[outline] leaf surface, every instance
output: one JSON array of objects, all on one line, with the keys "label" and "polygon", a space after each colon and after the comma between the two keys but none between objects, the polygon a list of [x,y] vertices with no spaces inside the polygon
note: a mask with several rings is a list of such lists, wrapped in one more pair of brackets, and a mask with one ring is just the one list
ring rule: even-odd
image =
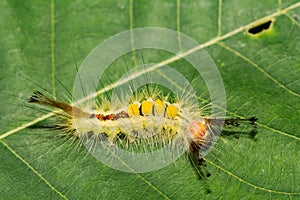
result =
[{"label": "leaf surface", "polygon": [[[185,199],[189,198],[220,199],[295,199],[300,197],[300,162],[299,158],[300,144],[299,120],[300,110],[299,104],[300,92],[300,1],[270,1],[256,2],[248,0],[242,1],[165,1],[89,1],[0,1],[0,65],[1,69],[0,78],[1,121],[0,194],[1,199],[141,199]],[[200,180],[187,159],[183,157],[170,166],[154,172],[142,174],[130,174],[111,169],[89,155],[84,148],[75,148],[71,143],[55,137],[55,132],[29,128],[29,125],[36,125],[36,120],[48,114],[27,108],[26,100],[32,92],[41,89],[27,78],[32,80],[59,98],[63,98],[66,93],[65,87],[71,91],[76,73],[75,61],[79,65],[95,46],[109,37],[122,31],[142,27],[162,27],[182,32],[203,45],[216,64],[223,79],[227,97],[227,115],[246,117],[255,116],[259,119],[258,132],[254,140],[242,134],[239,138],[221,137],[216,146],[207,157],[207,168],[212,175],[207,181]],[[255,35],[248,34],[246,30],[272,19],[271,27],[263,32]],[[161,53],[148,54],[145,50],[145,61],[162,62],[170,55]],[[142,64],[140,55],[129,54],[127,60],[129,65]],[[181,61],[169,64],[179,70],[183,70]],[[123,74],[120,67],[112,79]]]}]

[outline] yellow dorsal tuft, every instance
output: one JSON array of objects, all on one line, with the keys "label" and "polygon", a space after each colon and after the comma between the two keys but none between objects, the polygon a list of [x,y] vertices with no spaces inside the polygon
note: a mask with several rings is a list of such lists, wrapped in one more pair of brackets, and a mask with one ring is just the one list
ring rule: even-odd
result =
[{"label": "yellow dorsal tuft", "polygon": [[152,115],[152,111],[153,103],[152,99],[146,99],[148,100],[144,100],[141,105],[142,107],[141,106],[142,110],[142,114],[145,116],[147,116]]},{"label": "yellow dorsal tuft", "polygon": [[166,109],[166,116],[172,119],[174,119],[178,113],[178,109],[177,106],[176,106],[172,104],[170,106],[169,104],[167,108]]},{"label": "yellow dorsal tuft", "polygon": [[128,108],[128,115],[131,116],[138,116],[139,114],[139,105],[135,103],[133,103],[129,105]]},{"label": "yellow dorsal tuft", "polygon": [[165,111],[165,104],[159,99],[157,99],[154,103],[154,114],[157,115],[163,115]]}]

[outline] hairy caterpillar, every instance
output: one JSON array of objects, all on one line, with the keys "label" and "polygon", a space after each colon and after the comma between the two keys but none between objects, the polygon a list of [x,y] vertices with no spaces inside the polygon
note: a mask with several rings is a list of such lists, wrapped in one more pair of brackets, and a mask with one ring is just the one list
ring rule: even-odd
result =
[{"label": "hairy caterpillar", "polygon": [[[73,136],[86,141],[93,146],[103,142],[108,146],[113,146],[117,145],[122,146],[119,141],[125,141],[127,148],[129,144],[135,146],[144,142],[150,145],[156,145],[162,148],[164,143],[172,143],[172,139],[180,134],[180,138],[184,138],[184,142],[180,142],[179,145],[184,145],[183,149],[187,149],[191,156],[191,160],[195,168],[205,166],[203,157],[205,152],[210,148],[215,141],[219,131],[216,127],[223,125],[228,126],[228,125],[239,126],[239,121],[247,121],[254,126],[257,119],[254,117],[247,119],[223,119],[194,116],[195,121],[191,121],[183,116],[188,115],[197,115],[198,113],[192,111],[198,107],[193,106],[186,108],[182,102],[171,103],[167,102],[166,98],[157,92],[147,97],[141,97],[139,101],[133,100],[118,111],[103,111],[100,106],[98,109],[87,111],[71,105],[64,102],[60,102],[47,97],[37,90],[29,99],[28,102],[54,107],[62,110],[67,114],[65,128]],[[210,176],[209,172],[205,171],[205,176]],[[201,177],[203,174],[197,170]]]},{"label": "hairy caterpillar", "polygon": [[[28,102],[54,107],[63,110],[65,122],[60,126],[71,136],[79,139],[86,146],[90,153],[103,163],[113,168],[128,172],[148,172],[165,167],[187,152],[191,155],[191,161],[195,167],[203,167],[204,157],[215,144],[223,126],[238,126],[241,121],[254,126],[257,119],[253,117],[248,119],[225,119],[226,101],[226,94],[222,79],[217,67],[206,51],[202,49],[200,44],[182,33],[166,29],[156,28],[142,28],[122,32],[104,41],[93,49],[81,65],[74,82],[72,94],[73,103],[69,104],[52,99],[39,92],[34,92]],[[140,66],[136,66],[125,73],[114,83],[109,76],[107,80],[102,79],[105,72],[114,61],[133,50],[133,44],[135,49],[150,49],[163,50],[171,53],[175,56],[160,63],[152,63]],[[210,96],[209,103],[210,115],[203,112],[207,107],[199,106],[198,94],[191,85],[194,77],[201,77]],[[180,59],[185,59],[192,67],[193,71],[187,75],[166,65]],[[111,83],[112,94],[100,98],[97,105],[94,94],[98,94],[99,81],[104,95],[106,91],[103,82]],[[87,101],[85,106],[78,104],[82,99]],[[182,42],[178,45],[178,36]],[[157,88],[149,89],[154,84]],[[186,70],[189,66],[181,68]],[[121,70],[119,68],[112,73]],[[198,83],[198,87],[203,85]]]}]

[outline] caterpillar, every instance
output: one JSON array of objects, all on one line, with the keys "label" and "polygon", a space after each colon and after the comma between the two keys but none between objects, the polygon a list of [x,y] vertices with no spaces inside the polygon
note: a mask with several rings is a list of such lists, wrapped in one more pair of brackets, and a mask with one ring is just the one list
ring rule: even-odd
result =
[{"label": "caterpillar", "polygon": [[[205,156],[213,147],[221,133],[222,126],[239,126],[241,122],[255,127],[256,118],[252,117],[247,119],[233,118],[226,119],[226,93],[222,78],[217,67],[207,52],[194,40],[186,35],[172,30],[148,27],[130,30],[114,35],[96,46],[83,61],[77,72],[72,91],[72,104],[50,98],[39,92],[34,92],[27,102],[56,108],[61,110],[58,116],[62,116],[64,121],[58,124],[68,135],[79,140],[88,150],[94,156],[100,161],[110,167],[127,172],[142,173],[160,169],[170,164],[187,152],[192,163],[199,175],[210,176],[205,170]],[[136,61],[133,68],[129,68],[125,62],[127,68],[126,73],[117,61],[121,58],[134,50],[149,49],[164,53],[171,53],[172,57],[159,63],[146,63],[142,54],[143,65],[139,66]],[[209,93],[208,105],[200,106],[199,98],[201,90]],[[178,71],[173,67],[167,65],[181,59],[187,61]],[[117,63],[118,68],[114,68],[113,62]],[[95,98],[99,93],[103,96]],[[103,86],[110,83],[108,88]],[[197,83],[192,86],[192,81]],[[177,43],[180,37],[180,44]],[[107,74],[112,73],[113,77]],[[209,113],[205,113],[207,108]]]},{"label": "caterpillar", "polygon": [[[28,99],[28,102],[57,108],[63,111],[66,115],[64,115],[65,123],[63,128],[73,137],[80,138],[83,143],[88,144],[89,148],[93,148],[102,144],[108,154],[113,152],[108,152],[107,148],[129,148],[138,153],[148,153],[159,148],[163,148],[171,143],[171,147],[166,150],[171,151],[180,149],[180,153],[187,150],[191,157],[191,161],[195,168],[202,168],[205,164],[204,155],[214,144],[219,133],[219,129],[223,124],[226,126],[239,126],[241,122],[246,121],[255,127],[257,118],[253,117],[246,119],[233,118],[227,119],[197,116],[199,108],[195,105],[186,106],[186,103],[180,101],[172,103],[168,102],[167,98],[157,91],[145,97],[131,99],[129,103],[117,111],[109,110],[104,110],[104,105],[98,107],[98,109],[90,110],[85,110],[73,105],[55,100],[46,96],[39,91],[35,91],[32,96]],[[208,171],[204,171],[206,177],[211,175]],[[203,172],[201,172],[197,169],[199,175],[203,177]],[[147,151],[144,144],[145,143],[150,147]],[[102,150],[100,154],[106,154]]]}]

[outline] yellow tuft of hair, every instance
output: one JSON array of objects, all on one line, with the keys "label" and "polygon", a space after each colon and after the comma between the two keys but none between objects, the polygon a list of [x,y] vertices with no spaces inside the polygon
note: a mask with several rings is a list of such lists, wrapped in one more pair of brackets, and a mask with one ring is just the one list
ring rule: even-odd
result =
[{"label": "yellow tuft of hair", "polygon": [[152,115],[153,101],[150,99],[146,100],[144,100],[141,104],[141,110],[143,115],[146,116]]},{"label": "yellow tuft of hair", "polygon": [[129,105],[128,108],[128,115],[131,116],[138,116],[139,114],[139,105],[138,105],[134,103],[133,103]]},{"label": "yellow tuft of hair", "polygon": [[165,111],[165,104],[159,99],[157,99],[154,103],[154,114],[160,116],[158,115],[163,115]]},{"label": "yellow tuft of hair", "polygon": [[178,112],[178,110],[177,106],[176,106],[172,104],[170,106],[169,104],[167,108],[166,109],[166,116],[169,118],[173,119],[177,116]]}]

